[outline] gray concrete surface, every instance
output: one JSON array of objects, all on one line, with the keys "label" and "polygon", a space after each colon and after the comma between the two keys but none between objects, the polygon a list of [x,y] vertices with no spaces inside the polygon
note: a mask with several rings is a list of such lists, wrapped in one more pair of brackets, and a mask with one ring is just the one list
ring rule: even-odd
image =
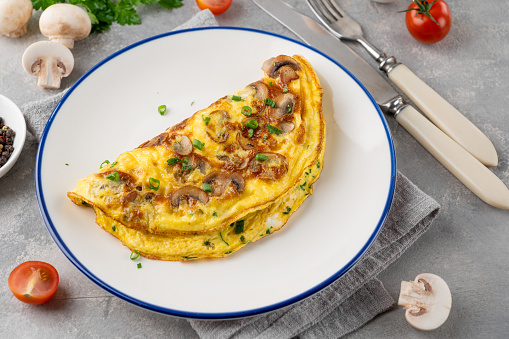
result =
[{"label": "gray concrete surface", "polygon": [[[441,212],[430,230],[399,260],[379,276],[394,298],[398,298],[400,281],[412,279],[420,272],[430,272],[440,275],[448,282],[453,294],[453,306],[449,320],[440,329],[430,332],[421,332],[410,327],[404,320],[404,311],[397,307],[379,316],[347,338],[443,338],[509,338],[509,316],[506,310],[509,303],[509,211],[494,208],[482,202],[460,183],[392,119],[388,118],[397,153],[398,169],[424,191],[435,198],[442,206]],[[11,171],[0,180],[0,282],[0,337],[7,338],[113,338],[192,338],[197,336],[186,321],[150,312],[127,303],[109,294],[92,283],[73,266],[58,249],[48,233],[39,212],[34,189],[34,165],[37,143],[28,136],[22,155]],[[340,0],[344,9],[361,22],[368,39],[388,53],[396,56],[448,100],[484,132],[493,142],[498,152],[500,164],[490,169],[509,186],[509,115],[507,111],[509,83],[509,2],[496,0],[448,0],[453,16],[453,27],[446,39],[436,45],[424,45],[414,41],[406,31],[403,14],[396,12],[405,8],[410,1],[401,0],[389,5],[379,4],[366,0]],[[74,47],[76,66],[71,76],[63,81],[63,86],[69,86],[95,64],[108,55],[138,40],[168,31],[190,18],[198,9],[193,0],[185,0],[183,8],[167,11],[154,6],[142,7],[139,12],[143,23],[139,26],[113,26],[109,31],[91,36]],[[20,62],[24,49],[32,43],[43,39],[38,29],[39,11],[30,20],[29,34],[21,39],[0,38],[0,92],[19,105],[48,96],[56,92],[38,88],[33,78],[24,73]],[[27,260],[49,261],[59,269],[61,284],[53,302],[37,307],[23,304],[14,299],[7,286],[8,275],[16,265]],[[217,17],[220,25],[257,28],[293,37],[291,33],[247,0],[233,0],[233,5],[226,13]],[[303,0],[288,1],[304,12],[310,13]],[[365,52],[354,46],[360,54],[367,57]]]}]

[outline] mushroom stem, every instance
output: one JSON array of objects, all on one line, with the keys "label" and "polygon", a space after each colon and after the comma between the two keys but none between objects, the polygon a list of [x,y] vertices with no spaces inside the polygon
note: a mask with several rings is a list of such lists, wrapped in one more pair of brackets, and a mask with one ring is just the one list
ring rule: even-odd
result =
[{"label": "mushroom stem", "polygon": [[26,24],[21,27],[17,29],[6,34],[4,34],[8,37],[13,38],[18,38],[23,36],[27,34],[28,30],[28,25]]},{"label": "mushroom stem", "polygon": [[70,38],[51,37],[50,36],[50,41],[58,42],[59,43],[70,49],[73,49],[74,45],[74,39]]},{"label": "mushroom stem", "polygon": [[56,57],[48,57],[47,62],[39,62],[40,67],[39,71],[36,75],[38,78],[38,86],[45,88],[52,89],[56,89],[60,88],[61,78],[62,74],[65,73],[65,66],[63,72],[60,71],[58,66],[59,62]]}]

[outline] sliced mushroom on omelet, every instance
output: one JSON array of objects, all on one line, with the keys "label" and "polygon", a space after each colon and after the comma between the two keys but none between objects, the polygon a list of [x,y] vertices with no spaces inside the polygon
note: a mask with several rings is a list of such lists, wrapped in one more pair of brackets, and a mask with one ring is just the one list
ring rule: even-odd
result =
[{"label": "sliced mushroom on omelet", "polygon": [[[267,61],[262,68],[264,72],[262,79],[218,100],[214,103],[133,150],[120,154],[114,163],[79,181],[77,187],[67,194],[75,204],[93,207],[97,214],[97,222],[106,230],[117,237],[128,247],[148,257],[166,260],[181,260],[187,257],[222,257],[256,239],[255,234],[268,227],[275,230],[281,227],[311,191],[311,183],[319,177],[325,144],[325,124],[321,107],[322,92],[318,77],[307,60],[297,55],[292,57],[281,55]],[[241,235],[231,230],[239,230],[242,223],[245,227]],[[313,181],[309,176],[308,171],[313,171]],[[113,224],[117,231],[110,231]]]}]

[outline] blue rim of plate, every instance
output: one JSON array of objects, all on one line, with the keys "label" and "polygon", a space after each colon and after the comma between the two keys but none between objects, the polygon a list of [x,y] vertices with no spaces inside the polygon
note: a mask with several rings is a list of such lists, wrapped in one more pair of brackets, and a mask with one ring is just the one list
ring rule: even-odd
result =
[{"label": "blue rim of plate", "polygon": [[[46,226],[50,234],[60,249],[73,265],[96,284],[108,292],[130,303],[149,310],[161,313],[183,318],[210,320],[220,320],[240,318],[262,314],[288,306],[304,299],[320,291],[338,279],[351,269],[363,256],[367,252],[378,236],[389,213],[394,194],[396,177],[396,156],[392,137],[384,116],[372,96],[354,75],[339,63],[322,52],[308,45],[293,39],[278,34],[250,28],[228,27],[202,27],[169,32],[151,37],[132,44],[116,52],[102,60],[82,76],[65,94],[56,107],[51,115],[43,132],[36,155],[35,176],[36,193],[39,207]],[[125,52],[131,49],[151,41],[173,35],[202,30],[230,30],[245,31],[272,36],[298,44],[321,55],[335,64],[348,74],[364,91],[371,101],[378,113],[385,130],[390,149],[391,163],[391,181],[387,200],[382,214],[373,233],[360,251],[344,266],[333,275],[319,284],[310,289],[284,301],[258,308],[244,311],[220,313],[186,312],[158,306],[143,301],[132,297],[104,283],[101,279],[90,272],[74,255],[63,241],[55,228],[47,209],[41,185],[41,165],[46,139],[52,124],[62,105],[78,85],[92,73],[104,64]]]}]

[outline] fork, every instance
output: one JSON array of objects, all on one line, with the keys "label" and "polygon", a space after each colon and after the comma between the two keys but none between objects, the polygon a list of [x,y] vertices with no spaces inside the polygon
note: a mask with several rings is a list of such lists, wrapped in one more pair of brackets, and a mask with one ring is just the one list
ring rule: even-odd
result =
[{"label": "fork", "polygon": [[365,39],[360,25],[345,12],[341,8],[335,0],[305,0],[313,12],[320,21],[333,35],[342,40],[359,42],[375,60],[379,65],[379,69],[385,72],[390,80],[408,96],[425,114],[435,125],[485,165],[490,166],[495,166],[499,163],[497,153],[492,143],[483,133],[455,108],[418,77],[406,66],[397,62],[395,57],[388,56]]}]

